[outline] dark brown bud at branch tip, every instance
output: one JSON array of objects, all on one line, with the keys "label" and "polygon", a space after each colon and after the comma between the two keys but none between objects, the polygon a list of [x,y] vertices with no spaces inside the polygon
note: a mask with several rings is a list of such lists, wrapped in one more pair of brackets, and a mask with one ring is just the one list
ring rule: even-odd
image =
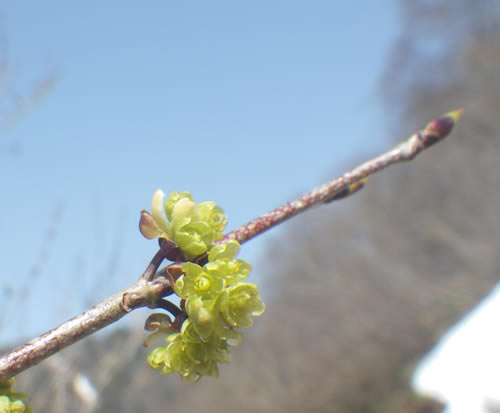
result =
[{"label": "dark brown bud at branch tip", "polygon": [[448,135],[451,131],[462,115],[465,109],[459,109],[454,111],[450,112],[443,116],[431,122],[420,132],[419,136],[425,148],[434,144]]}]

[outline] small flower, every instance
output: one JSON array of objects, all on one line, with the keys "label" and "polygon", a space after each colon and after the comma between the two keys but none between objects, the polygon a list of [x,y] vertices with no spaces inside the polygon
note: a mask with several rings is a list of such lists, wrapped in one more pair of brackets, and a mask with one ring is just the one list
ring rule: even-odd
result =
[{"label": "small flower", "polygon": [[25,393],[17,392],[13,391],[12,388],[15,383],[15,379],[11,378],[5,382],[0,383],[0,412],[25,413],[31,413],[31,407],[28,403],[23,401],[28,397]]},{"label": "small flower", "polygon": [[257,286],[253,283],[245,282],[240,282],[228,290],[221,300],[220,309],[221,309],[221,313],[227,323],[233,327],[250,327],[253,322],[252,316],[257,316],[262,314],[265,310],[265,306],[261,299]]},{"label": "small flower", "polygon": [[184,274],[179,278],[175,284],[175,291],[181,298],[188,298],[191,296],[196,296],[202,299],[210,299],[219,295],[222,291],[225,285],[224,283],[223,274],[216,268],[207,264],[203,267],[190,262],[185,262],[182,267]]},{"label": "small flower", "polygon": [[184,323],[180,333],[173,334],[166,340],[170,343],[166,346],[159,347],[153,350],[148,358],[148,362],[153,369],[162,369],[162,374],[168,374],[172,372],[178,372],[186,381],[193,382],[197,381],[202,376],[218,376],[217,362],[229,362],[230,358],[226,341],[215,334],[204,340],[199,337],[195,330],[192,322],[189,320]]},{"label": "small flower", "polygon": [[222,232],[227,222],[227,218],[220,207],[209,201],[197,204],[193,201],[190,192],[173,192],[163,204],[165,194],[159,188],[153,196],[151,215],[146,211],[142,211],[139,227],[142,234],[148,239],[157,238],[169,239],[177,244],[188,260],[193,259],[207,251],[215,240],[219,239],[223,236]]},{"label": "small flower", "polygon": [[181,193],[175,192],[171,193],[171,194],[165,203],[164,207],[166,216],[169,221],[172,221],[173,217],[173,210],[175,207],[179,202],[180,201],[184,199],[192,201],[192,197],[190,193],[186,191]]}]

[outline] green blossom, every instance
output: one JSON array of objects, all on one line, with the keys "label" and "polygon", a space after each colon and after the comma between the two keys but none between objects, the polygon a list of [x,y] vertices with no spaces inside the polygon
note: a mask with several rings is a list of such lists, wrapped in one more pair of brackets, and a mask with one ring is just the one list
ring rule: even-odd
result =
[{"label": "green blossom", "polygon": [[169,344],[166,346],[158,347],[153,350],[148,358],[148,362],[153,369],[162,369],[161,374],[168,374],[172,372],[177,372],[186,380],[190,382],[195,382],[202,376],[218,376],[218,370],[217,363],[220,362],[228,363],[230,359],[227,342],[215,333],[206,339],[202,340],[196,332],[192,322],[189,320],[184,323],[180,333],[174,334],[168,337]]},{"label": "green blossom", "polygon": [[[262,314],[265,308],[255,284],[243,281],[249,274],[251,267],[246,261],[236,258],[240,248],[238,241],[231,240],[223,244],[212,245],[214,241],[221,238],[227,219],[222,210],[212,202],[195,203],[188,192],[179,193],[173,192],[163,204],[164,194],[158,189],[153,198],[152,214],[143,211],[140,224],[141,233],[148,238],[166,238],[176,243],[182,251],[187,261],[182,266],[182,273],[173,286],[175,293],[182,299],[188,319],[183,323],[180,331],[176,332],[169,317],[165,315],[154,314],[146,321],[146,329],[153,332],[145,342],[149,346],[155,339],[166,335],[167,345],[154,348],[148,358],[149,365],[165,374],[176,372],[189,382],[197,381],[201,376],[218,376],[218,363],[230,361],[229,346],[241,343],[242,335],[236,328],[252,326],[253,317]],[[208,251],[207,262],[202,266],[190,261]]]},{"label": "green blossom", "polygon": [[187,204],[191,202],[186,199],[182,199],[176,205],[172,211],[171,232],[172,239],[176,242],[187,257],[196,257],[206,252],[215,240],[222,238],[222,231],[227,223],[227,219],[224,214],[222,209],[209,201],[198,204]]},{"label": "green blossom", "polygon": [[15,383],[15,379],[13,377],[7,381],[0,384],[0,413],[31,413],[31,407],[28,403],[23,401],[27,398],[27,395],[23,393],[13,391],[12,388]]},{"label": "green blossom", "polygon": [[214,246],[209,253],[209,262],[202,267],[196,264],[188,262],[183,265],[184,274],[178,279],[175,285],[175,293],[186,300],[185,305],[186,312],[194,323],[195,330],[203,337],[210,336],[217,324],[221,323],[219,315],[223,317],[224,321],[231,327],[249,327],[252,323],[252,316],[259,315],[265,311],[256,284],[240,282],[249,275],[250,265],[245,261],[233,257],[239,252],[239,245],[237,241],[232,240],[225,244]]},{"label": "green blossom", "polygon": [[202,336],[206,337],[212,333],[216,322],[219,311],[217,305],[218,298],[222,295],[225,285],[223,275],[218,269],[209,263],[203,267],[193,263],[188,262],[183,265],[184,275],[179,278],[175,285],[175,290],[178,295],[186,300],[185,305],[186,312],[194,323],[196,331]]},{"label": "green blossom", "polygon": [[227,287],[234,284],[248,276],[252,266],[244,260],[233,258],[238,254],[240,247],[239,243],[235,240],[231,240],[226,243],[220,245],[216,245],[210,250],[208,258],[209,262],[205,266],[209,268],[215,266],[220,273],[224,274],[223,277]]},{"label": "green blossom", "polygon": [[158,189],[153,196],[151,215],[146,211],[141,212],[140,231],[147,239],[158,238],[169,239],[177,244],[183,252],[188,261],[206,252],[215,240],[219,239],[223,236],[222,232],[227,223],[227,219],[221,208],[209,201],[197,204],[193,201],[190,192],[173,192],[163,204],[164,192]]},{"label": "green blossom", "polygon": [[252,316],[257,316],[262,314],[265,310],[265,306],[261,299],[257,286],[253,283],[245,282],[241,282],[227,290],[226,293],[220,301],[219,307],[225,320],[230,326],[237,327],[250,327],[253,322]]},{"label": "green blossom", "polygon": [[186,200],[193,201],[192,197],[190,193],[191,192],[185,191],[187,192],[177,193],[179,192],[174,192],[170,195],[166,201],[164,206],[165,214],[168,220],[172,221],[174,207],[182,200]]}]

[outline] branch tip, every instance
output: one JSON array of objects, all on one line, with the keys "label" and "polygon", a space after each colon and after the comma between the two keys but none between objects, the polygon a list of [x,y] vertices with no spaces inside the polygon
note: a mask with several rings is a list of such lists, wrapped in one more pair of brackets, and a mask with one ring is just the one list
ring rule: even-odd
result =
[{"label": "branch tip", "polygon": [[458,122],[464,113],[465,109],[464,108],[460,108],[453,111],[448,112],[445,116],[451,117],[456,125],[457,121]]},{"label": "branch tip", "polygon": [[426,127],[417,134],[418,138],[421,142],[424,148],[428,148],[444,138],[449,135],[453,128],[462,116],[464,112],[464,108],[461,108],[447,113],[439,118],[430,122]]}]

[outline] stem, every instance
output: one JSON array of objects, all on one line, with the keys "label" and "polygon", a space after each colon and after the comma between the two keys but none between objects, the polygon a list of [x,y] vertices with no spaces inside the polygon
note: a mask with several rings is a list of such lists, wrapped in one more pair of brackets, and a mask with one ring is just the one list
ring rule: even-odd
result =
[{"label": "stem", "polygon": [[[446,137],[463,114],[463,109],[457,109],[431,122],[422,130],[409,137],[408,139],[391,150],[359,166],[353,170],[327,183],[321,185],[304,195],[244,224],[225,235],[222,239],[215,241],[216,244],[224,243],[231,239],[235,239],[241,244],[251,239],[286,220],[315,205],[346,197],[342,192],[350,189],[350,186],[393,164],[412,160],[419,153]],[[358,188],[353,191],[347,191],[353,194]]]},{"label": "stem", "polygon": [[162,249],[160,248],[152,259],[148,266],[144,272],[141,276],[141,278],[147,281],[152,281],[153,278],[160,265],[164,258],[164,255]]},{"label": "stem", "polygon": [[89,335],[115,322],[134,309],[145,306],[153,306],[170,288],[169,282],[164,278],[149,282],[144,279],[152,277],[163,259],[159,251],[153,258],[143,274],[136,283],[125,290],[110,297],[88,310],[38,337],[15,349],[0,358],[0,383],[5,381],[63,349]]},{"label": "stem", "polygon": [[173,303],[167,300],[163,299],[159,299],[156,304],[156,308],[161,308],[171,313],[174,318],[175,318],[182,313],[182,310]]}]

